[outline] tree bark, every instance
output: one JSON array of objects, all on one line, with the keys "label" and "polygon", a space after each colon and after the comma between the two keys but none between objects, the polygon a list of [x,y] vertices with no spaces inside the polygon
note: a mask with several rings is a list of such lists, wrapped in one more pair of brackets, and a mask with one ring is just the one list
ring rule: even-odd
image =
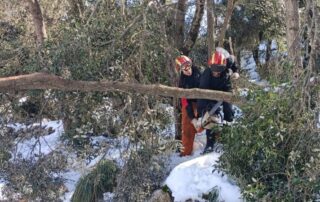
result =
[{"label": "tree bark", "polygon": [[[195,13],[189,33],[185,40],[185,18],[187,6],[187,0],[178,0],[176,7],[175,21],[174,25],[175,30],[170,30],[172,23],[169,22],[171,21],[167,21],[167,26],[169,43],[174,44],[177,49],[184,55],[188,55],[196,40],[198,36],[200,25],[204,10],[204,4],[205,0],[196,0],[196,9]],[[181,129],[180,125],[181,123],[180,104],[180,100],[174,97],[173,101],[173,105],[175,108],[174,112],[176,129],[176,139],[181,139]],[[172,82],[171,85],[176,87],[178,79],[175,73],[175,76],[171,77]],[[170,63],[173,64],[168,67],[173,69],[168,72],[174,72],[174,64]],[[172,55],[168,60],[173,60]],[[174,39],[173,43],[170,39]],[[174,34],[173,36],[170,34]]]},{"label": "tree bark", "polygon": [[195,43],[198,36],[202,18],[204,13],[204,10],[205,0],[197,0],[196,3],[196,8],[195,15],[192,22],[190,30],[185,41],[184,45],[182,49],[183,54],[188,55],[190,52]]},{"label": "tree bark", "polygon": [[311,46],[309,63],[310,68],[313,72],[318,73],[320,72],[320,25],[319,27],[320,19],[320,5],[317,5],[317,2],[312,1],[311,3],[310,1],[312,13],[312,21],[310,33],[310,48]]},{"label": "tree bark", "polygon": [[285,3],[286,15],[286,34],[287,38],[288,54],[289,59],[293,62],[293,65],[300,67],[302,67],[301,54],[300,48],[300,44],[299,29],[300,31],[299,20],[298,1],[296,0],[285,0],[284,3]]},{"label": "tree bark", "polygon": [[176,42],[175,46],[180,50],[182,49],[184,41],[184,35],[185,19],[186,11],[187,5],[186,7],[187,0],[179,0],[177,4],[176,10],[175,23],[175,44]]},{"label": "tree bark", "polygon": [[37,1],[39,0],[25,0],[27,3],[27,7],[29,10],[32,16],[33,22],[35,27],[36,41],[38,46],[41,46],[46,38],[47,38],[46,30],[39,2]]},{"label": "tree bark", "polygon": [[214,46],[214,30],[215,21],[213,13],[214,13],[214,1],[212,0],[207,0],[207,34],[208,52],[208,60],[210,59],[212,54],[213,54]]},{"label": "tree bark", "polygon": [[233,0],[228,0],[227,7],[226,15],[224,21],[223,26],[222,26],[219,38],[218,42],[219,41],[218,45],[219,47],[223,47],[225,35],[226,31],[228,27],[229,22],[231,18],[234,6],[235,1]]},{"label": "tree bark", "polygon": [[113,81],[83,81],[67,80],[57,76],[44,73],[34,73],[32,74],[0,78],[0,92],[13,91],[23,90],[40,89],[52,89],[66,91],[79,91],[86,92],[99,91],[103,92],[110,91],[117,91],[137,93],[170,97],[179,98],[183,97],[187,98],[196,99],[196,98],[200,99],[221,100],[232,103],[237,102],[238,98],[231,93],[227,92],[217,91],[201,89],[184,89],[175,87],[171,87],[159,84],[147,85],[140,84],[134,83],[129,83]]}]

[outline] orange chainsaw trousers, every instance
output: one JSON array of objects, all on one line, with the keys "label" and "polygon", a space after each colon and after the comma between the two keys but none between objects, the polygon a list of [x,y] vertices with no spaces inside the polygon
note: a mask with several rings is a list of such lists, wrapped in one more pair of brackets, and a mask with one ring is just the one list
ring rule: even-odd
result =
[{"label": "orange chainsaw trousers", "polygon": [[[193,146],[195,135],[197,132],[194,126],[191,122],[191,120],[188,116],[187,112],[186,107],[182,107],[182,112],[181,110],[182,116],[182,121],[181,125],[182,131],[182,143],[183,147],[181,151],[181,156],[191,155],[192,154]],[[193,110],[195,113],[196,109],[196,104],[194,103],[192,103]]]}]

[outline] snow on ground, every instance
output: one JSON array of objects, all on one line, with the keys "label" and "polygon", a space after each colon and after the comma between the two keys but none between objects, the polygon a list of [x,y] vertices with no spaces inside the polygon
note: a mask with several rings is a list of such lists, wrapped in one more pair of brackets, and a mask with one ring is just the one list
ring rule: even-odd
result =
[{"label": "snow on ground", "polygon": [[0,201],[4,201],[7,200],[7,199],[4,193],[3,194],[4,187],[5,189],[6,184],[5,180],[1,179],[0,180]]},{"label": "snow on ground", "polygon": [[[62,121],[49,121],[45,120],[41,123],[42,127],[49,128],[51,127],[54,131],[52,134],[47,135],[38,137],[39,138],[33,137],[31,139],[17,138],[16,143],[16,149],[15,154],[16,154],[18,158],[28,159],[32,157],[36,157],[42,155],[46,155],[50,153],[52,151],[56,150],[59,145],[59,139],[61,135],[64,131],[63,128]],[[18,124],[20,125],[12,125],[10,126],[18,130],[27,128],[27,126]],[[37,123],[36,124],[32,124],[32,126],[41,126],[39,125],[41,124]]]},{"label": "snow on ground", "polygon": [[66,180],[65,182],[65,186],[66,186],[68,191],[63,195],[60,199],[66,202],[72,201],[71,200],[72,196],[76,188],[76,185],[80,178],[82,174],[79,170],[71,170],[71,169],[69,170],[63,174],[63,176]]},{"label": "snow on ground", "polygon": [[254,54],[250,51],[241,51],[241,57],[240,64],[240,68],[246,71],[249,77],[249,81],[255,83],[259,85],[262,82],[263,84],[268,82],[265,81],[262,81],[261,82],[260,77],[256,69],[258,69],[257,68],[253,55]]},{"label": "snow on ground", "polygon": [[199,154],[203,151],[206,139],[205,132],[203,132],[196,135],[194,145],[194,150],[193,155],[189,156],[179,157],[178,153],[171,155],[171,165],[169,166],[173,168],[170,174],[164,182],[170,189],[175,202],[183,202],[189,199],[197,200],[201,202],[206,200],[202,199],[202,194],[208,194],[213,188],[217,188],[219,191],[219,201],[232,202],[242,201],[241,196],[240,190],[231,179],[229,179],[227,175],[222,176],[217,172],[213,172],[214,166],[219,158],[221,153],[214,152],[204,155]]},{"label": "snow on ground", "polygon": [[[205,132],[197,134],[194,145],[194,154],[186,157],[179,157],[177,153],[173,153],[171,157],[171,163],[169,169],[173,169],[166,182],[172,191],[176,201],[182,201],[187,198],[200,199],[202,193],[205,193],[212,188],[216,186],[220,191],[220,199],[226,201],[237,201],[241,197],[239,190],[232,181],[228,180],[227,176],[222,177],[216,173],[212,173],[213,165],[220,155],[217,152],[202,156],[200,154],[204,147],[205,143]],[[101,144],[104,142],[114,141],[112,145],[105,153],[98,156],[89,163],[84,160],[77,159],[75,153],[65,150],[65,154],[68,155],[68,166],[64,172],[60,174],[65,180],[65,185],[68,190],[60,199],[66,202],[69,202],[75,190],[77,183],[82,176],[88,173],[97,162],[102,158],[114,160],[121,166],[123,163],[123,152],[129,148],[129,141],[126,137],[121,137],[117,139],[112,139],[101,136],[92,138],[92,142]],[[63,133],[62,121],[43,121],[42,126],[47,128],[51,127],[56,131],[51,134],[39,137],[39,139],[32,138],[18,142],[16,150],[20,153],[20,157],[27,158],[35,157],[41,153],[43,155],[47,154],[54,150],[64,150],[63,145],[60,138]],[[6,200],[1,190],[5,187],[5,182],[1,180],[0,187],[0,200]],[[14,126],[16,130],[25,128],[27,126],[15,124]],[[35,145],[40,148],[34,149],[33,145],[37,140],[41,143]],[[170,133],[173,134],[171,130],[173,126],[169,126]],[[108,193],[109,198],[112,193]]]},{"label": "snow on ground", "polygon": [[204,201],[201,196],[205,193],[209,193],[211,189],[217,187],[219,191],[219,201],[232,202],[241,201],[240,189],[230,181],[225,174],[223,178],[219,173],[213,171],[213,166],[219,158],[220,154],[214,152],[209,154],[198,157],[180,164],[174,168],[165,182],[168,186],[172,192],[172,196],[174,197],[174,201],[185,201],[191,198],[192,200]]},{"label": "snow on ground", "polygon": [[266,63],[266,59],[267,45],[267,41],[262,41],[259,45],[258,49],[259,55],[259,61],[261,64],[265,64]]},{"label": "snow on ground", "polygon": [[[253,57],[253,55],[252,51],[241,51],[241,53],[240,68],[244,70],[247,74],[249,78],[249,81],[259,86],[265,87],[269,86],[269,85],[268,81],[264,80],[261,80],[261,79],[258,72],[257,71],[257,65]],[[259,58],[262,60],[263,57]],[[261,48],[264,46],[262,45],[260,46],[262,46]]]}]

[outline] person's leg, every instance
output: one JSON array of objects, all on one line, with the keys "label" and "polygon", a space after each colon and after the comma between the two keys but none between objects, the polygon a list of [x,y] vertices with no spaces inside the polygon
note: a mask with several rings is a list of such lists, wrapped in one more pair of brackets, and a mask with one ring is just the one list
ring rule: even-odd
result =
[{"label": "person's leg", "polygon": [[229,121],[227,122],[232,122],[234,118],[234,112],[232,108],[232,104],[225,102],[223,102],[223,106],[224,120]]},{"label": "person's leg", "polygon": [[190,155],[192,154],[194,139],[196,132],[196,130],[190,120],[187,114],[186,108],[184,106],[182,109],[182,143],[183,147],[181,152],[181,156]]},{"label": "person's leg", "polygon": [[215,142],[215,132],[214,134],[211,130],[207,129],[206,130],[206,145],[204,149],[203,154],[208,153],[213,151],[213,149]]}]

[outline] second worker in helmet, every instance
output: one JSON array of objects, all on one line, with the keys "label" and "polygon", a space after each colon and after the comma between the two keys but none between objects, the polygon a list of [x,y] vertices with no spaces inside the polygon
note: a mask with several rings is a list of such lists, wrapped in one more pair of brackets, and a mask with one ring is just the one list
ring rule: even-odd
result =
[{"label": "second worker in helmet", "polygon": [[[192,154],[193,146],[195,135],[197,131],[191,121],[192,120],[197,117],[197,109],[196,105],[197,101],[196,99],[191,99],[181,98],[181,106],[182,104],[181,111],[182,116],[181,120],[182,147],[180,155],[183,156],[190,155]],[[176,65],[176,70],[180,73],[179,86],[181,88],[189,89],[194,88],[199,88],[200,73],[197,67],[192,64],[192,60],[187,56],[181,55],[175,59]]]},{"label": "second worker in helmet", "polygon": [[[201,76],[200,81],[199,88],[203,89],[207,89],[220,91],[231,92],[232,90],[232,86],[231,79],[237,79],[239,76],[238,69],[234,60],[234,56],[230,55],[229,52],[222,48],[217,47],[211,58],[209,59],[208,64],[208,68],[205,69]],[[213,100],[199,99],[197,102],[197,109],[199,116],[202,116],[218,103],[217,101]],[[203,153],[207,153],[212,151],[218,135],[216,131],[213,131],[207,128],[206,133],[207,142]],[[223,114],[223,119],[228,122],[232,122],[234,118],[234,112],[231,104],[226,102],[222,102]],[[220,114],[219,109],[215,111],[215,114]]]}]

